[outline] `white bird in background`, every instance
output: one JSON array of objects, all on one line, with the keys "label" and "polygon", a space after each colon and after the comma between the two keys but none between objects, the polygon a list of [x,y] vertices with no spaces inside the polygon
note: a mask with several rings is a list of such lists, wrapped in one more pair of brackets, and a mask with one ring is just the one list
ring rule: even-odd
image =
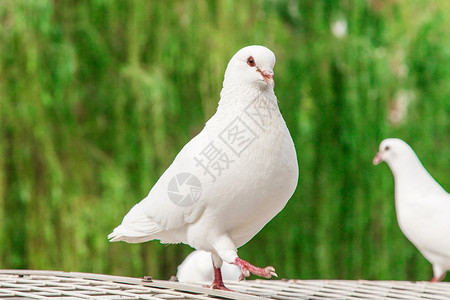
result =
[{"label": "white bird in background", "polygon": [[[176,276],[179,282],[190,282],[194,283],[205,282],[209,282],[213,281],[214,277],[214,272],[213,267],[211,261],[211,254],[207,252],[200,250],[195,250],[187,256],[183,262],[178,266],[178,270]],[[241,273],[240,268],[234,264],[223,263],[221,270],[222,274],[222,279],[229,281],[238,281],[240,277]]]},{"label": "white bird in background", "polygon": [[238,257],[237,249],[248,242],[255,235],[276,215],[282,210],[296,189],[298,178],[298,166],[296,154],[292,139],[280,112],[274,90],[273,70],[275,63],[275,56],[272,51],[262,46],[248,46],[238,51],[231,59],[226,69],[220,101],[216,113],[206,124],[203,130],[186,145],[152,188],[147,197],[133,207],[124,218],[122,222],[108,237],[112,241],[122,241],[137,243],[158,239],[163,243],[185,243],[196,249],[210,252],[214,269],[214,280],[210,288],[227,290],[222,281],[221,268],[223,261],[236,265],[242,270],[241,279],[254,274],[267,278],[277,276],[273,267],[258,268]]},{"label": "white bird in background", "polygon": [[391,139],[383,140],[373,161],[375,165],[385,161],[389,166],[394,176],[395,188],[395,201],[397,217],[400,228],[405,235],[418,249],[427,260],[432,264],[434,276],[431,281],[435,282],[440,281],[445,277],[447,270],[450,270],[450,196],[433,178],[424,167],[411,147],[401,139]]}]

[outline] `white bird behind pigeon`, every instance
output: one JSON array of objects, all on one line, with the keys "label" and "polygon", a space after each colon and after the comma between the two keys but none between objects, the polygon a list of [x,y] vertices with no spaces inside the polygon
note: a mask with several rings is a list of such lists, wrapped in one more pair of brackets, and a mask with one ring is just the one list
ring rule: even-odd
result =
[{"label": "white bird behind pigeon", "polygon": [[[214,271],[213,266],[211,262],[211,254],[202,250],[195,250],[187,256],[183,262],[179,265],[176,276],[179,282],[189,282],[193,283],[212,282],[214,279]],[[241,273],[240,269],[238,266],[224,262],[221,269],[222,275],[222,279],[226,281],[238,281],[240,277]]]},{"label": "white bird behind pigeon", "polygon": [[220,101],[216,113],[206,124],[203,130],[182,149],[173,162],[156,183],[145,198],[131,209],[122,222],[108,237],[112,241],[122,241],[137,243],[158,239],[165,243],[185,243],[196,249],[212,253],[215,278],[210,288],[226,289],[223,283],[220,270],[223,261],[239,266],[242,272],[241,278],[248,277],[251,273],[268,278],[276,275],[274,267],[258,268],[238,257],[237,248],[245,244],[254,236],[276,215],[282,210],[294,192],[298,182],[298,165],[294,144],[278,107],[277,99],[274,93],[273,69],[275,62],[275,56],[272,51],[262,46],[248,46],[238,51],[231,59],[226,69]]},{"label": "white bird behind pigeon", "polygon": [[450,268],[450,196],[433,178],[424,167],[411,147],[402,140],[390,138],[381,142],[379,150],[373,161],[375,165],[383,161],[388,164],[393,174],[395,183],[395,201],[397,217],[400,228],[405,235],[418,249],[422,254],[433,266],[433,282],[442,280]]}]

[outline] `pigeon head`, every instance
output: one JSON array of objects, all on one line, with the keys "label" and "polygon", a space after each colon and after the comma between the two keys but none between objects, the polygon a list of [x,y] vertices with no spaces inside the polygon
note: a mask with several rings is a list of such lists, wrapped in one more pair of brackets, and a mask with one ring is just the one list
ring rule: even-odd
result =
[{"label": "pigeon head", "polygon": [[401,163],[405,161],[408,162],[411,158],[415,158],[417,157],[414,152],[412,148],[406,143],[403,140],[395,138],[390,138],[382,141],[379,147],[379,150],[373,160],[373,164],[376,165],[384,161],[391,167]]},{"label": "pigeon head", "polygon": [[255,45],[252,46],[248,46],[241,49],[233,56],[228,65],[225,74],[224,87],[228,84],[234,84],[247,85],[262,88],[273,87],[274,85],[273,75],[274,77],[273,69],[276,61],[274,53],[266,47]]}]

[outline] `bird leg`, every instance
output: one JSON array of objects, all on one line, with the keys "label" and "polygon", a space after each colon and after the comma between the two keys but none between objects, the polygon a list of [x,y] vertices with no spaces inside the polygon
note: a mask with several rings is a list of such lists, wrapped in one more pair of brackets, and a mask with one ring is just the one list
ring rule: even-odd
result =
[{"label": "bird leg", "polygon": [[224,286],[222,276],[221,269],[213,265],[214,273],[214,279],[213,283],[209,286],[208,287],[212,289],[215,289],[229,291],[233,291]]},{"label": "bird leg", "polygon": [[271,278],[273,276],[278,277],[276,273],[274,268],[270,266],[268,266],[264,268],[260,268],[253,265],[246,261],[241,259],[242,258],[237,257],[233,263],[241,268],[242,273],[239,278],[240,281],[244,279],[249,276],[250,276],[250,273],[263,277],[267,278]]},{"label": "bird leg", "polygon": [[431,282],[439,282],[443,280],[445,278],[446,274],[446,270],[444,269],[439,265],[436,265],[436,264],[432,266],[433,268],[433,277],[431,280]]},{"label": "bird leg", "polygon": [[220,256],[213,252],[211,252],[211,256],[214,273],[214,279],[212,284],[206,287],[213,289],[223,290],[228,291],[233,291],[224,286],[222,275],[221,268],[223,261]]},{"label": "bird leg", "polygon": [[439,277],[434,277],[433,275],[433,279],[432,277],[431,282],[439,282],[443,280],[446,274],[445,273]]}]

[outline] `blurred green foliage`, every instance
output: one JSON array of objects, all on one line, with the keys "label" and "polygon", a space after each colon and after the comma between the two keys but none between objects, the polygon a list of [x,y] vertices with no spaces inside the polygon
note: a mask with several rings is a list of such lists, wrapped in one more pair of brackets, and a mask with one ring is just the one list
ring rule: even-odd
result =
[{"label": "blurred green foliage", "polygon": [[374,167],[371,162],[381,140],[388,137],[399,137],[410,143],[432,175],[449,191],[450,184],[450,3],[446,1],[369,0],[151,1],[94,1],[1,0],[0,9],[0,268],[48,269],[168,278],[190,250],[189,246],[179,245],[109,243],[106,237],[133,205],[144,197],[184,144],[196,134],[215,111],[227,62],[238,49],[249,44],[262,44],[273,50],[278,58],[275,70],[276,90],[281,109],[296,144],[300,169],[300,178],[297,190],[285,209],[239,252],[240,256],[258,265],[274,265],[282,278],[318,278],[424,280],[431,278],[431,266],[402,234],[396,222],[392,174],[386,165]]}]

